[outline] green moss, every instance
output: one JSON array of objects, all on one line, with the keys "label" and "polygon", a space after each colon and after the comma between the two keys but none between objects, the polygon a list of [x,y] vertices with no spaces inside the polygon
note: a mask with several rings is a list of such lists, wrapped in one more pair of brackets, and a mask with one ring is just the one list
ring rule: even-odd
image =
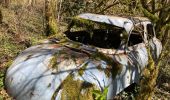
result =
[{"label": "green moss", "polygon": [[140,86],[139,95],[135,98],[140,99],[138,98],[143,98],[143,100],[151,100],[153,93],[156,83],[156,81],[158,74],[158,69],[159,71],[158,67],[155,66],[155,62],[153,60],[150,50],[150,48],[147,48],[148,56],[148,64],[145,68],[142,73],[143,78],[140,80]]},{"label": "green moss", "polygon": [[112,77],[115,78],[115,76],[121,72],[122,66],[120,63],[116,62],[110,57],[104,54],[99,52],[96,52],[92,54],[92,59],[101,60],[105,61],[107,64],[108,65],[104,72],[105,72],[106,75],[110,76],[110,73],[112,73]]},{"label": "green moss", "polygon": [[74,80],[72,75],[69,75],[64,81],[62,84],[62,89],[61,100],[93,100],[92,92],[93,90],[93,85],[84,85],[84,82],[83,82],[79,80]]},{"label": "green moss", "polygon": [[112,65],[114,64],[114,62],[112,58],[108,56],[105,55],[105,54],[98,52],[96,52],[92,54],[92,59],[101,60],[102,60],[106,61],[107,64]]},{"label": "green moss", "polygon": [[93,33],[92,30],[97,29],[113,29],[113,27],[115,26],[111,25],[105,23],[97,22],[85,19],[83,19],[79,17],[74,17],[72,22],[69,26],[69,30],[70,28],[77,29],[74,31],[84,30],[88,31],[92,37]]},{"label": "green moss", "polygon": [[88,64],[88,62],[86,63],[80,68],[78,72],[81,77],[83,75],[86,68]]},{"label": "green moss", "polygon": [[54,34],[58,32],[57,26],[54,20],[51,18],[49,24],[50,22],[50,27],[49,28],[51,29],[49,29],[52,35],[53,34]]},{"label": "green moss", "polygon": [[82,44],[78,42],[72,41],[66,38],[63,38],[59,43],[59,44],[72,48],[79,49],[79,48]]},{"label": "green moss", "polygon": [[83,19],[78,17],[77,17],[73,20],[76,22],[76,21],[79,22],[79,23],[75,23],[78,24],[80,23],[81,25],[83,24],[87,26],[90,26],[92,28],[96,28],[101,29],[105,28],[106,29],[113,29],[113,27],[115,26],[111,25],[105,23],[92,21],[92,20]]},{"label": "green moss", "polygon": [[[72,24],[76,27],[80,28],[85,28],[89,30],[90,29],[94,27],[94,23],[91,21],[90,20],[82,19],[78,17],[74,17],[73,19],[73,23],[75,24]],[[81,26],[82,27],[80,27],[80,26]]]},{"label": "green moss", "polygon": [[51,59],[50,62],[50,66],[49,67],[53,69],[57,69],[57,53],[55,53]]},{"label": "green moss", "polygon": [[151,13],[144,8],[140,6],[139,6],[145,16],[152,20],[152,22],[156,23],[159,19],[159,17],[158,16]]},{"label": "green moss", "polygon": [[55,14],[56,10],[56,6],[57,8],[56,4],[55,6],[56,2],[57,1],[53,0],[48,2],[46,0],[45,11],[46,9],[45,13],[46,25],[46,36],[53,35],[51,34],[56,34],[57,38],[61,38],[62,36],[59,32],[59,27],[56,20],[56,12]]},{"label": "green moss", "polygon": [[79,98],[79,96],[81,89],[81,82],[79,81],[74,81],[72,76],[68,76],[67,79],[63,82],[63,86],[62,97],[61,95],[62,100],[67,100],[65,99],[70,100],[75,100]]}]

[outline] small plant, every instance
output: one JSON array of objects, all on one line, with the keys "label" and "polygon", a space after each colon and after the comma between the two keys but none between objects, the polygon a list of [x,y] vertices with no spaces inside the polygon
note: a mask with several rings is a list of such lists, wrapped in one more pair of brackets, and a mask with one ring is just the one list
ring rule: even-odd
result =
[{"label": "small plant", "polygon": [[94,90],[93,92],[94,98],[96,100],[106,100],[107,99],[108,87],[109,86],[105,87],[103,91],[98,90]]},{"label": "small plant", "polygon": [[4,74],[0,72],[0,87],[1,89],[4,85],[3,83],[4,75]]}]

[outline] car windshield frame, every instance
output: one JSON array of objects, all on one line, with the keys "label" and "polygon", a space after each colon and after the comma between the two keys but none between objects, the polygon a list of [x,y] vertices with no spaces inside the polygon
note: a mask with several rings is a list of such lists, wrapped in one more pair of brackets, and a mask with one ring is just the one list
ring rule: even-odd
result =
[{"label": "car windshield frame", "polygon": [[[94,29],[104,29],[107,30],[115,28],[124,30],[126,32],[125,34],[129,37],[134,33],[132,33],[135,27],[136,29],[136,26],[141,25],[143,27],[142,32],[141,34],[141,32],[137,32],[138,35],[144,35],[142,36],[143,42],[137,44],[131,45],[127,45],[128,40],[130,39],[126,38],[122,39],[124,38],[122,38],[121,42],[123,42],[123,44],[121,43],[119,48],[104,48],[96,46],[92,46],[98,49],[100,51],[107,51],[107,52],[112,50],[113,51],[112,54],[114,51],[114,55],[117,51],[119,53],[123,53],[127,50],[133,50],[130,48],[137,47],[139,44],[139,47],[143,47],[143,44],[145,40],[143,39],[147,36],[145,36],[145,31],[144,33],[146,26],[144,26],[151,23],[148,19],[144,18],[134,18],[133,20],[127,19],[129,18],[117,17],[109,16],[105,15],[89,14],[82,14],[80,15],[79,15],[73,18],[71,24],[69,24],[68,29],[67,33],[68,32],[71,32],[73,27],[75,26],[80,27],[85,27],[84,30],[85,31],[89,32]],[[125,21],[124,26],[120,27],[114,23],[110,23],[110,24],[108,23],[96,20],[93,20],[98,17],[99,16],[108,18],[119,19],[123,22],[124,21]],[[133,26],[131,26],[127,28],[126,29],[125,23],[126,25],[126,20],[130,21],[128,22]],[[99,25],[98,26],[98,28],[95,28],[94,25],[95,24]],[[95,18],[94,17],[92,18],[92,16],[95,16]],[[89,17],[90,15],[91,17]],[[119,23],[121,23],[120,21]],[[79,43],[81,43],[80,41]],[[102,27],[99,27],[100,26]]]}]

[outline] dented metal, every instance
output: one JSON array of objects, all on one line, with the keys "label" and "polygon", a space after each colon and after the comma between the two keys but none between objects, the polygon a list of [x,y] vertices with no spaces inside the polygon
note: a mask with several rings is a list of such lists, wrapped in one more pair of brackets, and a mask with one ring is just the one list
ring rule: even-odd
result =
[{"label": "dented metal", "polygon": [[78,17],[88,20],[90,20],[101,23],[106,23],[111,25],[120,27],[124,28],[130,36],[133,28],[140,24],[144,27],[142,35],[143,33],[144,42],[132,46],[126,47],[125,44],[120,48],[116,49],[110,48],[111,49],[104,48],[100,48],[95,46],[87,45],[67,39],[61,41],[54,39],[49,40],[43,43],[36,46],[31,47],[22,52],[15,60],[7,72],[5,80],[5,83],[8,94],[17,100],[47,100],[54,99],[52,100],[69,99],[82,99],[89,100],[94,99],[92,90],[100,90],[101,92],[108,87],[107,99],[113,99],[113,97],[119,93],[124,89],[133,83],[138,83],[139,81],[141,72],[148,63],[148,59],[147,46],[151,46],[152,54],[155,60],[158,58],[161,52],[162,48],[160,41],[154,36],[149,40],[147,36],[147,29],[146,25],[152,23],[144,18],[138,20],[134,25],[134,22],[137,18],[132,19],[119,17],[115,17],[103,15],[89,14],[80,14]]}]

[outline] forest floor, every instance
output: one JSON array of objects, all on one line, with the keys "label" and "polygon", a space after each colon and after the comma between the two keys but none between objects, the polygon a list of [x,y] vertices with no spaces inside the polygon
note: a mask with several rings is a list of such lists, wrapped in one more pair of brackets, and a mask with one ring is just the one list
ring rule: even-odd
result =
[{"label": "forest floor", "polygon": [[[8,9],[1,6],[0,7],[1,11],[2,9],[3,19],[3,23],[0,24],[0,100],[11,100],[11,99],[5,91],[4,87],[4,78],[6,70],[12,63],[12,62],[21,51],[29,47],[38,43],[47,37],[44,36],[43,16],[41,15],[43,15],[42,11],[41,11],[37,9],[31,10],[33,9],[25,8],[23,9],[15,7]],[[162,68],[159,74],[158,82],[157,86],[155,90],[155,94],[153,97],[154,100],[170,100],[170,65],[168,64]]]}]

